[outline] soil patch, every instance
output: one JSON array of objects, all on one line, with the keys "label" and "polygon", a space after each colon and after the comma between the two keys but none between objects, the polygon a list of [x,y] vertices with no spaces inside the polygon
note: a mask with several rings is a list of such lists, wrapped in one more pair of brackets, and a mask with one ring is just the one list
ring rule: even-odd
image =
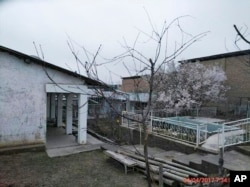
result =
[{"label": "soil patch", "polygon": [[56,186],[72,186],[76,187],[80,186],[107,187],[113,186],[120,187],[129,187],[147,186],[147,182],[142,175],[136,172],[130,172],[126,175],[124,172],[124,167],[117,162],[107,157],[101,150],[96,151],[81,153],[63,157],[49,158],[45,152],[31,152],[8,155],[0,155],[0,187],[19,187]]}]

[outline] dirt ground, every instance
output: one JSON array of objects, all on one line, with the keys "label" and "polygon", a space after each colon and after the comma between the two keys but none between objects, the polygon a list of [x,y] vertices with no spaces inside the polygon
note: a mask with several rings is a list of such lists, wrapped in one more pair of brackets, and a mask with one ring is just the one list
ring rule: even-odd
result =
[{"label": "dirt ground", "polygon": [[118,187],[134,187],[147,186],[147,183],[142,174],[133,171],[125,175],[123,166],[119,163],[109,158],[100,150],[97,151],[87,152],[63,157],[49,158],[45,152],[31,152],[8,155],[0,155],[0,187],[38,187],[43,186],[48,187],[52,186],[69,187],[69,186],[74,187],[82,186],[91,187],[111,187],[109,186]]},{"label": "dirt ground", "polygon": [[88,129],[90,129],[99,134],[112,140],[118,142],[116,143],[120,143],[119,136],[119,132],[120,118],[111,119],[109,118],[101,118],[103,119],[93,120],[88,120]]}]

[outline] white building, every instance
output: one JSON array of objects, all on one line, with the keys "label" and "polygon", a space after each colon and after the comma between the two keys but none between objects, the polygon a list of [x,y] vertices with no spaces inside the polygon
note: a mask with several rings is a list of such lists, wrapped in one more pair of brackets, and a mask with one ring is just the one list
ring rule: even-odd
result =
[{"label": "white building", "polygon": [[87,140],[87,109],[88,111],[87,92],[88,86],[98,85],[100,83],[93,80],[54,65],[34,57],[0,46],[0,147],[34,144],[45,144],[47,128],[46,122],[48,118],[56,118],[57,127],[62,125],[62,100],[63,98],[67,100],[66,115],[66,134],[72,134],[72,105],[73,96],[74,98],[77,94],[78,102],[78,135],[77,140],[79,144],[84,144]]}]

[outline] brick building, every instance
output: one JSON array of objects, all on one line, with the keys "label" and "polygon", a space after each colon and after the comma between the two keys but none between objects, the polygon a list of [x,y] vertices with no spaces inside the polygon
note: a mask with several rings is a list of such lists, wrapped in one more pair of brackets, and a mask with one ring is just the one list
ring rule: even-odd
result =
[{"label": "brick building", "polygon": [[148,92],[149,86],[147,81],[146,81],[144,76],[132,76],[130,77],[123,77],[122,80],[122,84],[121,89],[123,92],[136,93],[141,93]]},{"label": "brick building", "polygon": [[140,110],[146,107],[147,105],[148,98],[148,94],[149,86],[145,76],[133,76],[129,77],[126,77],[122,78],[122,81],[121,90],[129,95],[130,104],[128,108],[130,111]]},{"label": "brick building", "polygon": [[222,67],[226,74],[227,78],[226,84],[230,87],[230,89],[227,94],[228,99],[221,110],[233,111],[235,113],[244,113],[249,108],[250,100],[250,81],[249,83],[250,77],[250,50],[243,50],[245,51],[240,51],[221,54],[185,60],[179,63],[188,62],[198,62],[207,66],[214,66],[214,65]]},{"label": "brick building", "polygon": [[[207,66],[220,66],[225,72],[227,77],[226,84],[231,88],[227,93],[227,101],[223,103],[218,104],[218,103],[213,104],[209,104],[209,106],[217,106],[219,111],[226,112],[231,112],[235,114],[241,114],[245,115],[250,107],[250,81],[249,83],[250,77],[250,50],[242,50],[244,51],[239,51],[221,54],[198,58],[188,59],[184,61],[180,61],[180,63],[185,63],[189,62],[193,63],[198,62]],[[122,82],[121,90],[125,92],[132,93],[147,93],[149,86],[144,76],[133,76],[131,77],[123,77]]]}]

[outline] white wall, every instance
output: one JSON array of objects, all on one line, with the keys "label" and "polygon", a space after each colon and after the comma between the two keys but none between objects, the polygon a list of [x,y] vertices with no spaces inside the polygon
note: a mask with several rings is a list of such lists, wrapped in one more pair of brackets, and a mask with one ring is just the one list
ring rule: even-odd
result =
[{"label": "white wall", "polygon": [[[32,63],[28,64],[24,62],[24,60],[11,55],[7,53],[0,52],[0,147],[13,145],[37,143],[45,143],[46,139],[46,96],[45,85],[52,82],[47,76],[42,66]],[[83,84],[83,80],[74,77],[58,71],[50,69],[47,69],[47,71],[54,81],[61,84]]]}]

